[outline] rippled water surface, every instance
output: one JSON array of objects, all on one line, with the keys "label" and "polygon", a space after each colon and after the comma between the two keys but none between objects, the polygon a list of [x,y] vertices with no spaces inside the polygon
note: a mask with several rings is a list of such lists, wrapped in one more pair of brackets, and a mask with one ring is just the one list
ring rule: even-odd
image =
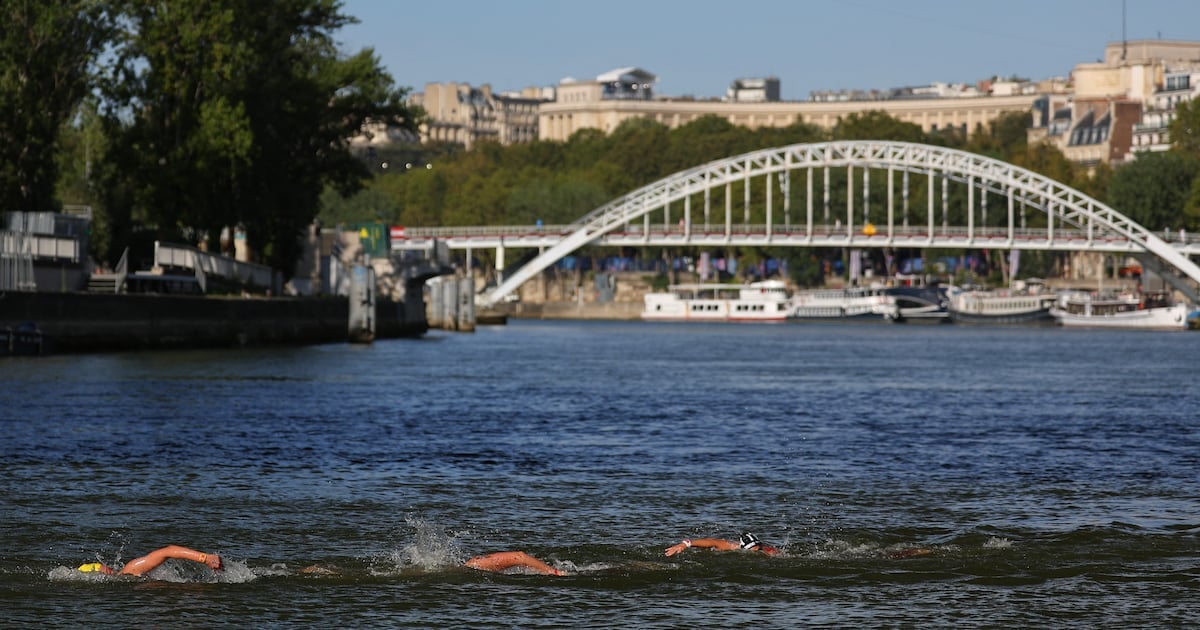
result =
[{"label": "rippled water surface", "polygon": [[[0,526],[0,609],[7,625],[186,625],[441,626],[768,627],[874,625],[957,626],[1150,626],[1194,624],[1200,603],[1200,334],[900,325],[704,325],[518,321],[468,334],[431,333],[423,339],[285,349],[139,353],[0,360]],[[84,576],[71,568],[95,560],[115,565],[171,542],[221,554],[229,567],[221,574],[173,560],[143,579]],[[570,573],[567,577],[485,573],[460,567],[472,554],[521,548]],[[748,529],[785,551],[782,557],[691,550],[667,559],[662,550],[685,537],[734,537]],[[917,547],[933,553],[901,560],[894,555]],[[299,574],[314,563],[336,574]]]}]

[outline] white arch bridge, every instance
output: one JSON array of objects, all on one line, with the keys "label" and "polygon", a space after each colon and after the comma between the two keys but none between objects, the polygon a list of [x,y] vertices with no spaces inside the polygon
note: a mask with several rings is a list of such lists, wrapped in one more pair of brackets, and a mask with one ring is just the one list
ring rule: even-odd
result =
[{"label": "white arch bridge", "polygon": [[[542,251],[479,300],[485,306],[491,305],[548,267],[586,244],[621,246],[759,246],[962,249],[978,248],[1097,252],[1136,256],[1196,302],[1194,283],[1200,283],[1200,269],[1188,256],[1200,253],[1200,241],[1165,233],[1162,237],[1081,192],[1026,169],[977,154],[930,145],[885,141],[841,141],[797,145],[761,150],[704,164],[663,178],[605,204],[569,225],[477,228],[407,228],[405,238],[392,244],[394,249],[424,248],[436,238],[454,249],[497,248],[497,270],[502,272],[505,248],[537,248]],[[845,169],[844,208],[832,209],[830,169]],[[925,208],[910,207],[910,185],[925,180]],[[792,186],[804,185],[803,208],[793,208]],[[872,173],[887,180],[881,203],[878,185],[870,187]],[[740,218],[734,210],[735,186],[741,190]],[[724,203],[713,208],[714,191]],[[951,209],[951,185],[957,207]],[[950,226],[950,213],[960,218]]]}]

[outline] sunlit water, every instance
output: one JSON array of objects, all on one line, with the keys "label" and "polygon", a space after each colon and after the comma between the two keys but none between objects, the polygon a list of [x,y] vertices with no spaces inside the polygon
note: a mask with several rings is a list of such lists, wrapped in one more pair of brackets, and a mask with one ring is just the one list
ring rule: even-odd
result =
[{"label": "sunlit water", "polygon": [[[0,614],[5,625],[237,626],[304,625],[332,627],[411,626],[767,627],[880,625],[941,626],[1151,626],[1195,624],[1200,605],[1200,334],[904,325],[701,325],[517,321],[471,334],[431,333],[424,339],[286,349],[111,354],[1,360]],[[141,579],[82,575],[71,568],[95,560],[115,565],[171,542],[222,554],[229,568],[220,573],[174,560]],[[460,567],[472,554],[522,548],[572,575],[490,574]],[[684,537],[735,537],[748,529],[786,551],[783,557],[691,550],[667,559],[662,550]],[[930,555],[897,560],[891,554],[911,548],[931,548]],[[336,575],[299,574],[314,563]]]}]

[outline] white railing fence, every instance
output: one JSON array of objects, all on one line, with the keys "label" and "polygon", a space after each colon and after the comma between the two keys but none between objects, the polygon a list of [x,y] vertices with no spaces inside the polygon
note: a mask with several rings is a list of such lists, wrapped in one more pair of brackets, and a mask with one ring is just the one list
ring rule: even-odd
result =
[{"label": "white railing fence", "polygon": [[206,288],[207,278],[213,276],[277,292],[278,274],[268,266],[259,264],[239,261],[223,256],[202,251],[193,246],[159,242],[155,241],[154,265],[192,270],[195,274],[202,288]]}]

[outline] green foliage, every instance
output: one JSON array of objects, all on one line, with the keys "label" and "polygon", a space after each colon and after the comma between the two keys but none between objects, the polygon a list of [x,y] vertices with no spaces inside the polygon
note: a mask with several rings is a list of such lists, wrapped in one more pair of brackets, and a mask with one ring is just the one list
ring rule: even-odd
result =
[{"label": "green foliage", "polygon": [[55,195],[64,205],[96,205],[98,201],[91,185],[91,174],[98,157],[104,153],[106,142],[95,99],[85,99],[77,109],[75,114],[63,126],[60,132],[58,150],[56,158],[59,175]]},{"label": "green foliage", "polygon": [[664,292],[668,290],[670,286],[670,278],[665,274],[658,274],[653,276],[643,276],[642,280],[649,286],[651,291],[656,292]]},{"label": "green foliage", "polygon": [[1185,225],[1188,230],[1193,232],[1200,231],[1200,174],[1193,181],[1184,209],[1184,219]]},{"label": "green foliage", "polygon": [[60,135],[91,85],[91,65],[103,49],[110,35],[112,20],[103,3],[85,0],[63,0],[54,2],[10,1],[0,5],[0,104],[0,208],[11,211],[52,211],[58,208],[55,192],[60,166],[58,156]]},{"label": "green foliage", "polygon": [[790,278],[795,285],[802,287],[813,287],[822,286],[825,282],[823,262],[816,251],[805,248],[786,248],[781,254],[787,265]]},{"label": "green foliage", "polygon": [[321,199],[323,209],[318,218],[324,225],[336,225],[378,221],[390,224],[400,224],[401,207],[396,198],[378,187],[369,187],[349,197],[344,197],[330,186],[323,193]]},{"label": "green foliage", "polygon": [[1060,150],[1046,143],[1038,143],[1024,147],[1024,151],[1019,151],[1011,156],[1011,162],[1017,165],[1063,183],[1068,184],[1075,180],[1075,167]]},{"label": "green foliage", "polygon": [[267,0],[251,3],[234,0],[177,0],[168,4],[150,0],[120,1],[125,29],[115,47],[117,78],[106,86],[110,105],[106,122],[111,145],[106,159],[119,167],[108,172],[107,187],[133,189],[134,214],[143,214],[159,231],[211,236],[226,226],[243,225],[253,252],[270,265],[289,271],[297,255],[299,234],[317,215],[322,195],[328,186],[344,195],[356,192],[370,171],[351,151],[348,142],[367,121],[388,122],[413,129],[420,113],[403,105],[404,90],[396,90],[371,49],[344,56],[336,47],[332,33],[352,21],[334,0]]},{"label": "green foliage", "polygon": [[920,126],[912,123],[902,122],[882,111],[875,110],[862,113],[852,113],[837,124],[833,131],[833,140],[881,140],[902,141],[920,143],[929,142],[930,138],[923,132]]},{"label": "green foliage", "polygon": [[1031,123],[1032,114],[1026,112],[1010,112],[1001,115],[989,124],[987,128],[979,128],[967,141],[963,149],[968,151],[1011,162],[1014,157],[1025,152],[1027,147],[1027,130]]},{"label": "green foliage", "polygon": [[1077,178],[1070,184],[1082,192],[1096,199],[1103,201],[1109,197],[1109,191],[1114,171],[1107,163],[1101,163],[1094,166],[1090,175],[1079,173],[1082,169],[1077,170]]},{"label": "green foliage", "polygon": [[1176,106],[1175,115],[1170,124],[1169,131],[1173,150],[1200,158],[1200,99],[1194,99],[1181,102]]},{"label": "green foliage", "polygon": [[668,130],[665,125],[648,118],[631,118],[621,123],[613,132],[607,143],[607,149],[600,159],[619,166],[621,170],[621,176],[614,181],[607,182],[609,186],[620,191],[630,191],[670,173],[666,168],[666,151],[668,144]]},{"label": "green foliage", "polygon": [[1113,174],[1108,195],[1109,203],[1114,209],[1150,230],[1181,227],[1184,222],[1184,208],[1188,203],[1194,182],[1200,172],[1200,160],[1189,155],[1173,151],[1142,153],[1132,162],[1123,166]]}]

